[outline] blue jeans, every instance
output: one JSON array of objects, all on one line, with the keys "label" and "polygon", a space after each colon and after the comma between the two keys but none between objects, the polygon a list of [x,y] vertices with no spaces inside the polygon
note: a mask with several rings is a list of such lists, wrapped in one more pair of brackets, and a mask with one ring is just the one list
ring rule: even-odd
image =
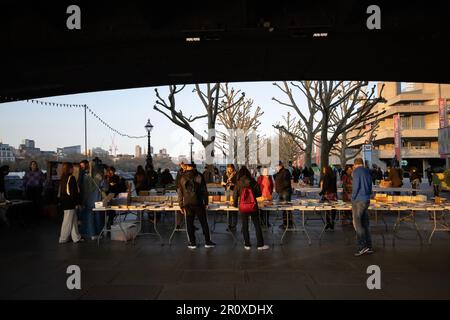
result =
[{"label": "blue jeans", "polygon": [[79,232],[88,237],[91,237],[99,235],[104,226],[104,212],[93,212],[92,209],[94,208],[84,207],[81,212],[82,230],[83,231]]},{"label": "blue jeans", "polygon": [[369,227],[369,218],[368,209],[371,201],[352,201],[353,224],[357,235],[357,241],[359,250],[366,248],[372,248],[372,244]]}]

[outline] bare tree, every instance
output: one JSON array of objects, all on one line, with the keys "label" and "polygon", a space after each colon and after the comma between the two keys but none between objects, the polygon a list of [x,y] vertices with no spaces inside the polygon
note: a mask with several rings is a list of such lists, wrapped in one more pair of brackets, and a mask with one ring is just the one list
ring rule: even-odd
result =
[{"label": "bare tree", "polygon": [[[305,156],[305,166],[311,167],[312,161],[312,154],[315,137],[320,131],[322,122],[316,119],[319,109],[315,102],[307,98],[307,111],[306,113],[301,110],[297,103],[292,90],[285,80],[282,84],[274,83],[272,84],[279,88],[288,98],[287,102],[282,101],[274,97],[272,99],[280,104],[280,105],[294,109],[294,110],[299,117],[298,125],[299,129],[295,135],[282,125],[273,126],[277,129],[292,137],[294,139],[304,152]],[[301,93],[306,89],[314,99],[316,99],[319,93],[317,89],[319,84],[319,81],[304,81],[300,83],[290,82],[291,86],[298,89]]]},{"label": "bare tree", "polygon": [[[371,122],[378,118],[382,113],[378,112],[374,112],[374,108],[377,104],[387,101],[381,96],[383,88],[380,91],[380,96],[375,97],[375,86],[367,90],[368,81],[319,81],[317,86],[314,90],[302,83],[300,89],[306,96],[318,109],[322,115],[320,135],[321,155],[320,153],[321,167],[329,166],[329,156],[334,145],[339,141],[340,136],[342,141],[342,135]],[[347,106],[342,108],[343,103]]]},{"label": "bare tree", "polygon": [[[166,116],[170,121],[187,131],[199,141],[201,142],[207,154],[207,163],[209,156],[214,159],[214,144],[216,137],[216,124],[218,115],[224,112],[229,108],[231,109],[234,105],[239,103],[245,97],[244,93],[242,93],[240,98],[233,104],[224,109],[224,105],[219,101],[222,97],[220,94],[220,83],[211,84],[209,83],[205,85],[205,89],[203,91],[198,83],[193,91],[195,92],[200,100],[205,110],[205,113],[197,116],[192,116],[186,117],[183,113],[181,109],[176,109],[177,105],[176,104],[175,96],[186,87],[184,85],[178,88],[177,85],[169,85],[169,89],[168,102],[160,96],[158,89],[155,89],[157,101],[153,108]],[[191,124],[198,119],[207,119],[207,133],[206,137],[194,130]]]},{"label": "bare tree", "polygon": [[286,116],[283,116],[283,125],[278,124],[273,127],[278,128],[283,128],[279,130],[279,144],[280,150],[279,152],[280,160],[286,163],[297,158],[304,150],[304,146],[302,141],[299,141],[298,137],[301,136],[301,131],[300,124],[294,116],[293,118],[289,111]]},{"label": "bare tree", "polygon": [[[366,137],[367,143],[372,142],[376,135],[376,131],[379,127],[379,119],[372,119],[371,124],[363,123],[354,126],[351,131],[343,131],[338,137],[330,152],[331,155],[337,156],[340,160],[341,167],[344,168],[348,162],[360,155],[362,150],[362,146],[358,148],[352,148],[352,145],[363,137]],[[342,121],[344,121],[345,126],[349,120],[345,120],[345,117],[349,110],[348,110],[351,105],[352,100],[350,98],[343,101],[334,111],[332,115],[332,124],[338,124]],[[343,82],[340,87],[340,96],[345,95],[346,89],[345,83]],[[333,126],[331,126],[331,131],[333,131]],[[363,99],[365,97],[359,97]]]},{"label": "bare tree", "polygon": [[355,148],[351,146],[359,140],[364,136],[368,137],[367,141],[370,143],[376,136],[376,132],[379,128],[379,124],[380,123],[376,122],[371,124],[362,126],[359,128],[355,128],[352,133],[347,132],[343,132],[338,138],[331,151],[331,155],[337,156],[340,161],[341,167],[344,168],[348,162],[354,159],[361,154],[362,150],[362,146]]},{"label": "bare tree", "polygon": [[[226,157],[232,156],[234,164],[238,164],[238,154],[237,150],[238,140],[238,135],[239,131],[245,138],[245,161],[248,166],[249,155],[257,153],[258,147],[257,141],[250,141],[249,136],[250,133],[256,133],[256,131],[260,125],[260,118],[264,113],[258,105],[256,108],[253,107],[254,101],[248,98],[244,99],[239,98],[240,94],[240,90],[236,90],[227,83],[221,86],[221,89],[224,96],[221,106],[224,111],[218,115],[219,121],[227,131],[223,132],[218,132],[219,139],[221,143],[215,145],[223,152]],[[230,146],[234,148],[234,150],[229,150]]]}]

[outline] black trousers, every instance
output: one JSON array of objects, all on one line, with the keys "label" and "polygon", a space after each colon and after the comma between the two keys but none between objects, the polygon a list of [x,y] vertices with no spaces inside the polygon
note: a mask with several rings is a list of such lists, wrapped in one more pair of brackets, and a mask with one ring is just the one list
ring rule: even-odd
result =
[{"label": "black trousers", "polygon": [[195,216],[197,216],[202,228],[203,233],[206,241],[207,242],[211,241],[210,236],[209,228],[207,218],[206,209],[203,207],[191,207],[189,208],[185,207],[186,215],[186,219],[187,229],[189,240],[192,245],[196,244],[195,232],[195,228],[194,224]]},{"label": "black trousers", "polygon": [[270,226],[269,219],[269,212],[260,211],[259,215],[260,217],[260,221],[262,226],[268,227]]},{"label": "black trousers", "polygon": [[110,210],[108,210],[107,213],[107,227],[106,225],[107,230],[109,230],[111,229],[111,225],[113,225],[114,219],[116,216],[116,211]]},{"label": "black trousers", "polygon": [[[280,202],[284,202],[285,201],[290,202],[291,200],[292,193],[290,191],[286,191],[279,194],[279,200]],[[292,218],[292,212],[288,212],[286,209],[284,212],[283,210],[283,224],[286,225],[289,218],[289,225],[291,226],[293,225]]]},{"label": "black trousers", "polygon": [[336,218],[336,210],[331,210],[331,212],[327,211],[326,214],[326,220],[327,224],[334,225]]},{"label": "black trousers", "polygon": [[250,214],[241,214],[242,228],[243,235],[245,244],[245,246],[250,246],[249,224],[249,218],[251,217],[255,229],[257,241],[257,246],[259,247],[264,246],[264,242],[259,217],[259,213],[260,212],[256,211],[254,213]]},{"label": "black trousers", "polygon": [[31,187],[26,189],[26,198],[32,202],[33,207],[32,214],[31,218],[34,220],[40,217],[42,212],[42,190],[44,190],[40,187]]},{"label": "black trousers", "polygon": [[229,226],[232,227],[236,227],[238,220],[238,213],[236,212],[229,212],[228,223]]}]

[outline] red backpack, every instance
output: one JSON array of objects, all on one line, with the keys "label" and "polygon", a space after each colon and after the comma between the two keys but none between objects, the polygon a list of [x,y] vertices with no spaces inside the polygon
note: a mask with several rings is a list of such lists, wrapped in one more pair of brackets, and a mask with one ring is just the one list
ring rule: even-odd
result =
[{"label": "red backpack", "polygon": [[242,190],[240,203],[239,206],[239,210],[241,214],[249,214],[253,213],[257,211],[257,203],[254,196],[252,189],[249,187],[247,187]]}]

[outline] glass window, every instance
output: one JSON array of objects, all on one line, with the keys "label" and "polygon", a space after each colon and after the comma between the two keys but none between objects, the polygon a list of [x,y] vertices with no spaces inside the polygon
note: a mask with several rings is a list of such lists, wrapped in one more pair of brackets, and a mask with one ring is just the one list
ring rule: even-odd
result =
[{"label": "glass window", "polygon": [[424,129],[425,125],[425,121],[424,116],[412,116],[412,129]]},{"label": "glass window", "polygon": [[415,116],[411,116],[401,117],[401,125],[402,129],[424,129],[425,127],[425,117],[422,115],[417,115]]},{"label": "glass window", "polygon": [[416,84],[413,82],[401,82],[400,87],[402,93],[406,92],[415,91],[416,89]]}]

